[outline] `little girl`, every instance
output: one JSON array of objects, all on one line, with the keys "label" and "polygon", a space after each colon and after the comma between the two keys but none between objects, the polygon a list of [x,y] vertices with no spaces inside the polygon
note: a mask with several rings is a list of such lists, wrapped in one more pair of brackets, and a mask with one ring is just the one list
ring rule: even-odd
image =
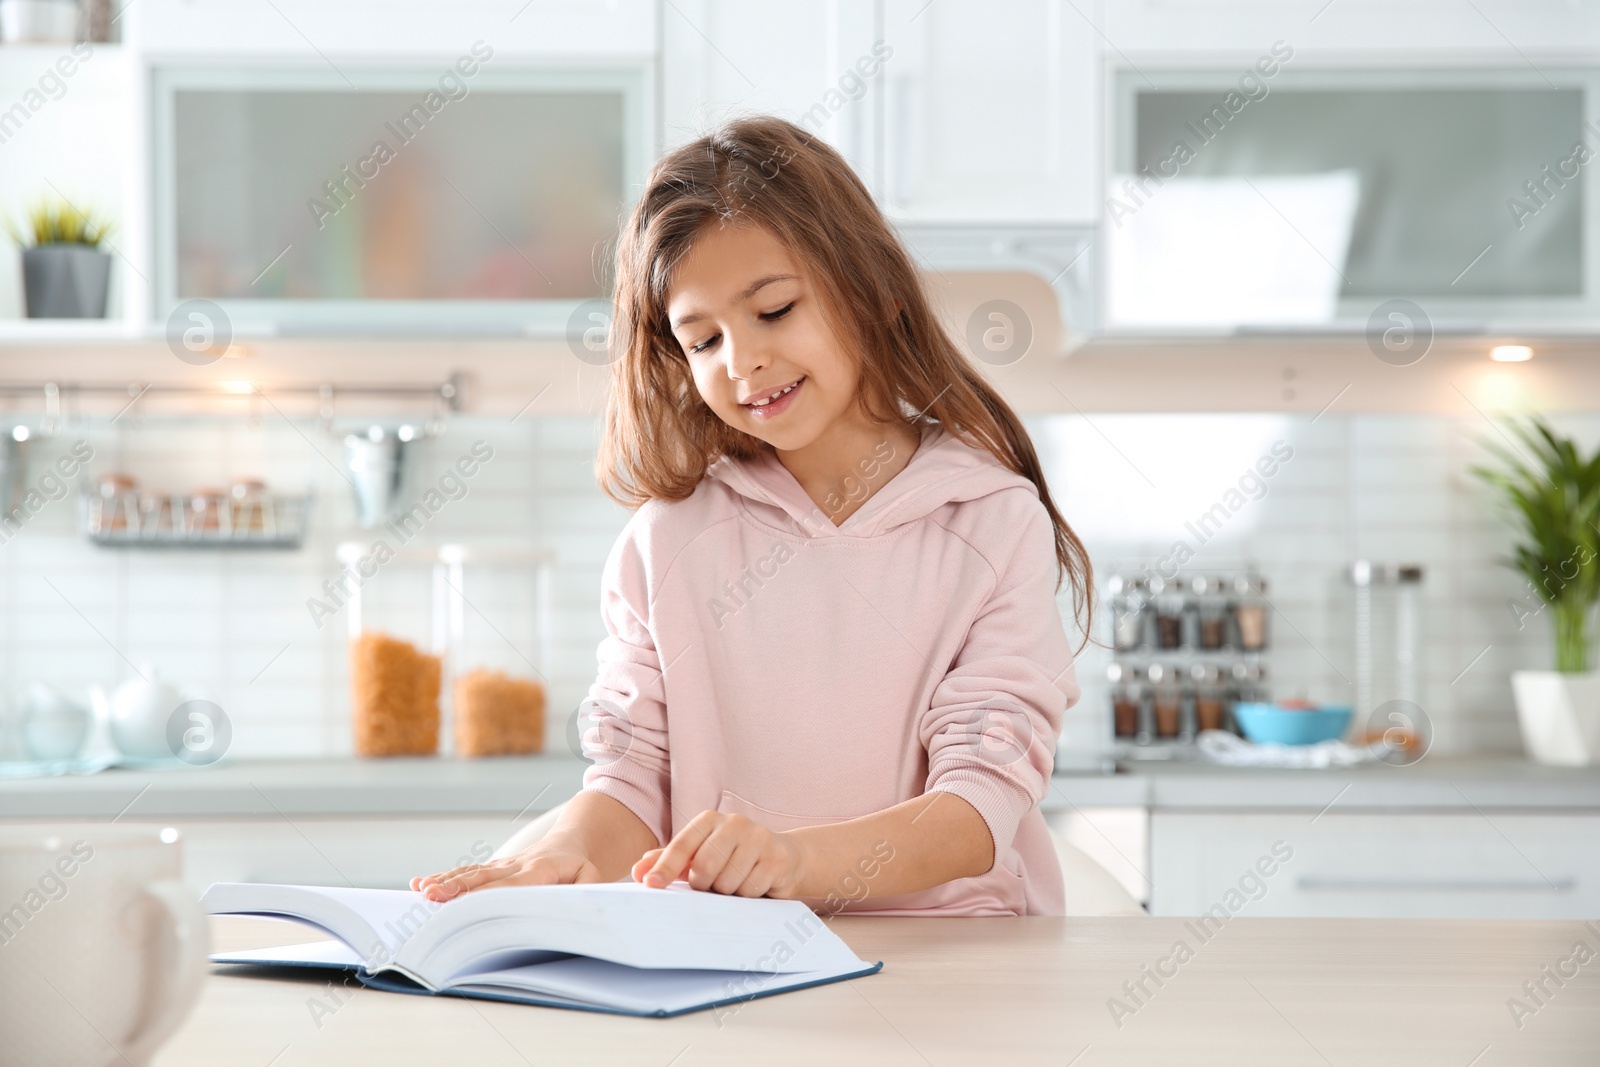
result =
[{"label": "little girl", "polygon": [[514,856],[412,880],[432,900],[485,886],[633,880],[741,895],[802,899],[820,910],[969,916],[1063,913],[1063,881],[1038,804],[1047,790],[1063,713],[1079,696],[1055,591],[1070,581],[1077,625],[1086,630],[1091,582],[1086,550],[1055,509],[1030,438],[1006,402],[976,373],[937,322],[910,258],[854,173],[835,151],[788,121],[751,117],[681,147],[658,162],[622,234],[617,257],[613,377],[597,471],[605,491],[637,510],[611,552],[604,572],[598,678],[589,693],[585,784],[548,835]]}]

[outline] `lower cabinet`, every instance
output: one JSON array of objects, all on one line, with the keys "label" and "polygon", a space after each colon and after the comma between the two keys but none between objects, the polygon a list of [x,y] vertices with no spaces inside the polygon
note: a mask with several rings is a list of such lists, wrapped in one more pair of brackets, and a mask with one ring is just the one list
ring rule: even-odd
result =
[{"label": "lower cabinet", "polygon": [[1156,916],[1196,916],[1222,907],[1228,915],[1262,916],[1593,919],[1600,916],[1600,815],[1548,813],[1336,813],[1156,812],[1150,818],[1150,911]]}]

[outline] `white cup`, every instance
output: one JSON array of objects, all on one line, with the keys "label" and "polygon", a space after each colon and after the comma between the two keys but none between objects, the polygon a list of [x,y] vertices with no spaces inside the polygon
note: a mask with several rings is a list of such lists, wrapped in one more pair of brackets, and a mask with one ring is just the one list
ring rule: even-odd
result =
[{"label": "white cup", "polygon": [[0,829],[0,1002],[5,1018],[0,1065],[145,1066],[158,1045],[174,1032],[196,1001],[208,956],[208,922],[194,895],[181,882],[181,851],[176,830],[103,825]]}]

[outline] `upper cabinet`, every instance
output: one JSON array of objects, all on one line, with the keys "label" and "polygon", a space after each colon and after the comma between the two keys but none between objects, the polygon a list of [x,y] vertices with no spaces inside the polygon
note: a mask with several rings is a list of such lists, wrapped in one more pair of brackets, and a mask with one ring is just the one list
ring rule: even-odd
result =
[{"label": "upper cabinet", "polygon": [[[754,112],[784,115],[840,149],[925,264],[936,269],[1028,269],[1052,283],[1072,332],[1220,333],[1261,327],[1350,332],[1385,326],[1397,301],[1456,333],[1525,325],[1600,328],[1600,3],[1547,0],[767,0],[137,0],[121,19],[122,45],[99,46],[60,100],[31,89],[56,57],[47,50],[0,48],[0,86],[40,113],[7,134],[0,192],[19,203],[54,186],[117,212],[113,291],[128,333],[159,334],[186,300],[218,303],[242,332],[405,331],[561,335],[606,288],[605,253],[653,158],[732,116]],[[0,267],[0,320],[20,316],[19,281]]]},{"label": "upper cabinet", "polygon": [[1099,123],[1098,32],[1091,22],[1094,6],[1061,0],[1009,0],[1005,4],[915,0],[883,0],[883,35],[893,54],[885,65],[881,202],[892,217],[910,222],[1091,223],[1099,216]]},{"label": "upper cabinet", "polygon": [[139,0],[129,13],[133,17],[124,37],[144,51],[164,55],[263,55],[317,59],[334,70],[342,57],[363,56],[394,58],[461,52],[478,40],[503,54],[552,57],[653,57],[656,46],[656,0],[448,0],[387,0],[381,4],[365,0]]},{"label": "upper cabinet", "polygon": [[1256,53],[1281,39],[1299,52],[1341,53],[1345,62],[1358,55],[1362,63],[1393,57],[1410,63],[1422,54],[1474,52],[1527,67],[1542,62],[1539,51],[1556,50],[1569,54],[1574,47],[1600,42],[1600,5],[1571,0],[1353,0],[1187,0],[1100,0],[1103,20],[1103,47],[1108,56],[1140,63],[1141,55]]},{"label": "upper cabinet", "polygon": [[1393,323],[1420,331],[1517,332],[1600,322],[1600,180],[1593,165],[1600,134],[1587,119],[1600,99],[1600,73],[1553,63],[1541,69],[1453,67],[1340,68],[1317,64],[1279,39],[1250,67],[1145,65],[1115,73],[1109,113],[1113,119],[1105,222],[1102,227],[1106,329],[1131,331],[1272,328],[1364,330],[1387,339]]},{"label": "upper cabinet", "polygon": [[650,153],[648,77],[642,63],[551,65],[506,56],[480,41],[454,60],[344,64],[339,72],[306,62],[238,63],[163,62],[152,67],[155,313],[161,321],[190,300],[214,304],[241,335],[375,328],[377,314],[393,330],[561,333],[585,301],[606,296],[609,281],[596,253],[615,237],[617,215],[631,200]]},{"label": "upper cabinet", "polygon": [[674,0],[662,13],[664,141],[679,144],[721,119],[750,110],[778,114],[811,129],[842,151],[894,221],[905,223],[1085,223],[1097,218],[1099,92],[1096,30],[1069,0],[1011,0],[1003,5],[962,0],[874,0]]},{"label": "upper cabinet", "polygon": [[848,0],[672,0],[662,12],[662,65],[663,141],[668,148],[692,139],[721,121],[746,113],[775,114],[797,123],[836,146],[870,185],[878,169],[877,135],[888,57],[877,29],[876,5]]}]

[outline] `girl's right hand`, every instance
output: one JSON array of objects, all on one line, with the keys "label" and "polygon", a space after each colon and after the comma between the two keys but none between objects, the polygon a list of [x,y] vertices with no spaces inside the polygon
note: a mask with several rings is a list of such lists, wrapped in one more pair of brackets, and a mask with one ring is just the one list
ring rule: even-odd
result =
[{"label": "girl's right hand", "polygon": [[484,888],[600,882],[604,880],[596,867],[585,855],[569,844],[545,839],[514,855],[480,864],[467,865],[436,874],[411,879],[411,889],[436,902],[447,901],[465,892]]}]

